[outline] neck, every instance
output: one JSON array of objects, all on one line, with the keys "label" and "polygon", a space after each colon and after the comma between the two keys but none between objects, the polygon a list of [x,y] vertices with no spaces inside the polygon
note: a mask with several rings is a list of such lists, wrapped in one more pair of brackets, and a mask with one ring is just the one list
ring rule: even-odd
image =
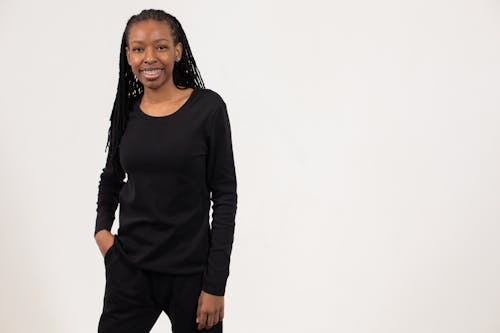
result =
[{"label": "neck", "polygon": [[178,98],[179,93],[182,89],[177,88],[174,83],[172,78],[171,78],[161,86],[157,88],[151,88],[144,86],[144,91],[142,101],[148,104],[158,104],[163,102],[172,101]]}]

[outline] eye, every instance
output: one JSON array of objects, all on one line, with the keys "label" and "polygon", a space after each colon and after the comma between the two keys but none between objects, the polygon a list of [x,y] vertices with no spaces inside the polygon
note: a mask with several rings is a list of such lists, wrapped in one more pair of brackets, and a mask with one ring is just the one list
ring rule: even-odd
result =
[{"label": "eye", "polygon": [[165,49],[169,48],[165,45],[160,45],[159,48],[163,48],[162,47]]},{"label": "eye", "polygon": [[143,49],[141,48],[134,48],[131,50],[135,52],[136,50]]}]

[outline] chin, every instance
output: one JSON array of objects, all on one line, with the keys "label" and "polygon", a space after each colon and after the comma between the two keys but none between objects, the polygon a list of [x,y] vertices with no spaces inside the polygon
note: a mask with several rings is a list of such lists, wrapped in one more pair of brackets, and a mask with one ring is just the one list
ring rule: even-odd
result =
[{"label": "chin", "polygon": [[164,84],[166,82],[142,82],[143,86],[151,89],[155,89],[158,88]]}]

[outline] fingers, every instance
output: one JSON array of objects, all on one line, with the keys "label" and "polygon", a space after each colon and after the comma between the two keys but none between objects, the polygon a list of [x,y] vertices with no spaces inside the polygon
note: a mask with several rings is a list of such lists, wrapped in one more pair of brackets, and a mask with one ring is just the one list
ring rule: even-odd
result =
[{"label": "fingers", "polygon": [[207,323],[207,329],[211,329],[213,327],[214,323],[215,316],[214,313],[210,313],[208,314]]},{"label": "fingers", "polygon": [[198,323],[198,330],[205,329],[210,329],[221,321],[222,321],[223,315],[223,311],[216,311],[211,313],[209,312],[198,311],[197,316],[196,322]]},{"label": "fingers", "polygon": [[197,318],[197,320],[196,320],[198,324],[197,329],[200,330],[204,329],[206,326],[207,317],[207,313],[198,311]]},{"label": "fingers", "polygon": [[218,323],[220,320],[220,316],[219,311],[216,311],[214,314],[213,319],[214,317],[213,325],[219,324]]},{"label": "fingers", "polygon": [[202,291],[200,295],[198,300],[198,304],[196,316],[197,330],[210,329],[217,324],[223,320],[224,314],[224,302],[222,297],[214,296],[210,296]]}]

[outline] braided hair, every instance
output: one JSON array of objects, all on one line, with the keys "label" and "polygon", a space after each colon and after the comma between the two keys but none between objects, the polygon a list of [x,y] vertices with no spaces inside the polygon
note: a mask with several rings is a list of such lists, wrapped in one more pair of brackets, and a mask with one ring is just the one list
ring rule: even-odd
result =
[{"label": "braided hair", "polygon": [[184,31],[179,21],[173,16],[161,10],[149,9],[145,9],[138,14],[131,17],[127,23],[122,38],[120,53],[119,68],[119,77],[117,91],[110,119],[111,123],[108,132],[108,138],[105,150],[109,147],[108,155],[106,165],[111,170],[117,172],[121,181],[124,177],[124,172],[119,159],[118,147],[128,121],[128,112],[135,101],[141,97],[144,91],[143,85],[133,73],[131,67],[128,63],[125,49],[128,44],[128,36],[131,26],[135,23],[147,20],[155,20],[161,22],[167,22],[171,27],[174,45],[181,41],[183,47],[180,61],[174,63],[173,73],[173,80],[175,85],[181,89],[194,88],[205,88],[204,84],[192,53]]}]

